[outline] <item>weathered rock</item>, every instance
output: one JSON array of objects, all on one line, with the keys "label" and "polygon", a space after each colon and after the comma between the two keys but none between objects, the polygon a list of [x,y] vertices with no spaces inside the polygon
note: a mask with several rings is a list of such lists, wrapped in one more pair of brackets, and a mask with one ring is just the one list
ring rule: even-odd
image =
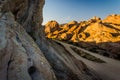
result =
[{"label": "weathered rock", "polygon": [[71,25],[75,25],[79,23],[76,21],[70,21],[72,22],[68,22],[67,24]]},{"label": "weathered rock", "polygon": [[117,25],[118,24],[119,26],[120,22],[120,15],[114,14],[107,16],[103,21],[103,22],[108,23],[116,24]]},{"label": "weathered rock", "polygon": [[101,22],[101,18],[99,17],[94,16],[94,17],[89,20],[90,23],[99,22]]},{"label": "weathered rock", "polygon": [[59,39],[64,40],[70,40],[72,36],[72,34],[70,33],[64,33],[60,35]]},{"label": "weathered rock", "polygon": [[[28,33],[31,33],[31,27],[27,27],[28,25],[32,25],[28,22],[31,21],[31,16],[36,17],[31,14],[34,12],[30,13],[29,11],[35,9],[35,7],[40,10],[43,7],[44,0],[35,0],[36,5],[39,5],[37,6],[32,6],[34,3],[31,2],[27,0],[21,0],[23,1],[17,0],[9,0],[4,1],[0,1],[1,2],[0,13],[0,79],[3,80],[57,80],[52,69],[51,71],[51,67],[50,65],[46,59],[43,54],[34,41],[27,33],[26,31],[28,31]],[[40,16],[39,18],[41,21],[39,22],[41,25],[42,20],[42,16]],[[36,24],[38,23],[37,18],[36,18],[33,20],[37,23]],[[28,8],[31,6],[33,7],[32,8]],[[40,13],[39,15],[41,15]],[[24,29],[23,27],[24,25]],[[39,8],[40,6],[40,9]],[[41,14],[41,11],[40,12]],[[36,15],[37,17],[37,14]]]},{"label": "weathered rock", "polygon": [[[109,53],[111,55],[115,55],[114,58],[119,57],[120,51],[119,53],[118,46],[119,48],[120,46],[119,42],[120,40],[120,15],[116,15],[118,14],[114,15],[111,15],[106,18],[107,19],[101,20],[101,18],[97,17],[93,17],[93,18],[87,21],[82,21],[79,23],[75,22],[77,21],[72,21],[66,24],[62,25],[61,30],[57,30],[56,28],[57,33],[54,35],[58,37],[53,37],[61,40],[67,40],[68,42],[71,41],[74,43],[78,42],[77,43],[79,44],[81,42],[86,42],[86,44],[88,44],[88,46],[86,46],[86,48],[91,50],[91,48],[89,46],[91,44],[96,43],[92,46],[94,50],[94,46],[95,48],[96,46],[101,49],[104,49],[106,53]],[[70,38],[66,36],[69,34],[68,33],[71,35]],[[117,44],[118,47],[114,46],[116,45],[111,45],[113,44]],[[108,47],[106,46],[110,46],[113,48]],[[105,45],[104,47],[101,45]],[[84,46],[85,43],[84,43],[83,43]],[[80,46],[82,46],[81,44]],[[52,35],[51,36],[52,38]]]},{"label": "weathered rock", "polygon": [[97,75],[96,76],[94,71],[90,70],[86,67],[84,63],[79,60],[78,60],[67,51],[63,46],[53,42],[46,39],[44,33],[44,29],[41,25],[42,21],[42,8],[44,4],[44,0],[6,0],[4,1],[0,1],[0,80],[95,80],[100,80],[100,79]]},{"label": "weathered rock", "polygon": [[100,79],[95,73],[94,75],[94,71],[90,70],[86,67],[84,63],[77,59],[71,54],[66,49],[62,44],[58,43],[57,44],[52,41],[50,41],[48,45],[52,45],[53,47],[48,46],[46,47],[47,49],[46,53],[44,50],[45,54],[45,56],[46,56],[48,60],[51,64],[53,68],[55,73],[58,80],[92,80],[97,79],[95,80],[100,80]]},{"label": "weathered rock", "polygon": [[51,67],[45,58],[43,54],[31,37],[28,35],[21,25],[14,20],[14,17],[11,12],[6,12],[0,19],[0,34],[1,34],[0,38],[1,42],[0,47],[0,79],[3,80],[37,80],[41,79],[42,80],[47,80],[45,79],[54,80],[55,78],[55,76],[52,70],[51,71]]},{"label": "weathered rock", "polygon": [[45,29],[46,34],[49,33],[51,33],[57,30],[59,30],[59,26],[58,22],[54,21],[50,21],[46,24]]},{"label": "weathered rock", "polygon": [[62,28],[64,31],[68,31],[70,28],[69,24],[66,24],[62,26]]},{"label": "weathered rock", "polygon": [[70,33],[74,32],[75,30],[75,28],[76,30],[78,26],[76,25],[72,26],[68,31]]}]

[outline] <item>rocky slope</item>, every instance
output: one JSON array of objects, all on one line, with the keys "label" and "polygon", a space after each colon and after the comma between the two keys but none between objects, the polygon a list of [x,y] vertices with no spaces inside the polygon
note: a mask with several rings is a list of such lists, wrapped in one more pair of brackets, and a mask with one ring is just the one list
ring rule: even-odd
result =
[{"label": "rocky slope", "polygon": [[103,20],[100,19],[102,18],[97,17],[93,17],[93,18],[87,21],[80,21],[82,22],[73,21],[62,25],[55,21],[51,21],[49,22],[45,25],[45,29],[46,37],[48,38],[57,39],[71,43],[87,49],[88,50],[92,51],[97,52],[100,54],[110,57],[118,59],[120,59],[120,28],[120,15],[114,14],[109,16]]},{"label": "rocky slope", "polygon": [[42,21],[42,9],[45,1],[43,0],[0,0],[0,80],[100,80],[100,79],[97,74],[93,70],[88,68],[82,61],[77,59],[72,55],[61,45],[52,41],[46,39],[44,35],[43,28],[41,25]]}]

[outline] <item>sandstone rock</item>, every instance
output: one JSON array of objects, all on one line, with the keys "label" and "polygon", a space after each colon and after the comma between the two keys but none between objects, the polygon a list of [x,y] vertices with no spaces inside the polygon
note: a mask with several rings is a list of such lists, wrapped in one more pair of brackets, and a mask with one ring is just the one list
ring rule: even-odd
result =
[{"label": "sandstone rock", "polygon": [[88,21],[90,23],[100,22],[101,23],[102,22],[100,17],[97,17],[95,16]]},{"label": "sandstone rock", "polygon": [[[44,80],[48,79],[51,80],[55,80],[55,76],[53,70],[52,72],[51,67],[48,62],[45,58],[43,54],[31,37],[28,35],[21,25],[14,20],[14,17],[11,12],[6,12],[0,19],[0,30],[1,28],[0,34],[3,36],[0,36],[1,43],[0,46],[1,46],[0,51],[0,79],[3,80],[38,80],[40,79]],[[2,31],[2,35],[1,33]]]},{"label": "sandstone rock", "polygon": [[68,31],[70,33],[74,32],[74,30],[79,26],[75,25],[71,27]]},{"label": "sandstone rock", "polygon": [[92,19],[97,21],[100,20],[101,20],[101,18],[96,16],[95,15]]},{"label": "sandstone rock", "polygon": [[74,34],[71,39],[71,41],[76,42],[78,42],[79,41],[78,36],[78,34]]},{"label": "sandstone rock", "polygon": [[[48,52],[52,52],[50,53],[52,54],[46,53],[45,54],[48,60],[51,64],[53,68],[55,71],[56,75],[58,78],[58,80],[92,80],[96,79],[98,80],[100,79],[97,75],[96,76],[92,70],[89,71],[87,67],[79,60],[75,58],[72,54],[69,53],[69,51],[67,51],[65,47],[59,43],[55,44],[57,43],[52,42],[48,44],[53,46],[54,47],[49,47]],[[92,76],[89,76],[89,72],[91,75]]]},{"label": "sandstone rock", "polygon": [[45,26],[45,30],[46,34],[49,33],[53,32],[57,30],[59,30],[59,26],[58,22],[54,21],[52,21],[48,22]]},{"label": "sandstone rock", "polygon": [[69,33],[64,33],[60,35],[59,39],[64,40],[70,40],[72,36],[72,34],[68,32]]},{"label": "sandstone rock", "polygon": [[[119,18],[120,20],[120,15],[114,14],[115,15],[111,15],[106,18],[107,19],[101,20],[101,18],[97,17],[96,16],[87,21],[82,21],[78,23],[77,21],[72,21],[67,23],[63,25],[61,25],[61,30],[57,30],[57,33],[59,34],[54,34],[58,36],[56,38],[60,39],[62,38],[63,40],[72,41],[74,43],[78,43],[79,45],[79,42],[86,42],[87,45],[88,43],[88,47],[86,44],[86,48],[91,46],[89,46],[91,43],[93,46],[92,45],[93,48],[97,46],[98,47],[105,50],[107,54],[108,52],[112,55],[115,54],[115,56],[119,57],[120,52],[119,54],[118,49],[118,48],[111,44],[115,44],[114,43],[118,45],[120,45],[119,43],[120,39],[120,25]],[[71,37],[69,38],[67,37],[67,33],[71,33]],[[109,45],[115,48],[111,48],[107,47]],[[102,46],[104,44],[106,47],[106,48]],[[95,43],[94,46],[92,43]],[[85,43],[83,43],[84,46]],[[102,45],[98,45],[101,44],[102,44]],[[108,43],[110,44],[107,44]]]},{"label": "sandstone rock", "polygon": [[76,21],[70,21],[72,22],[68,22],[67,24],[71,25],[75,25],[79,23]]},{"label": "sandstone rock", "polygon": [[[115,37],[114,39],[111,34],[112,32],[115,33],[119,31],[110,27],[108,26],[110,25],[105,25],[100,23],[97,23],[93,24],[88,27],[83,31],[86,32],[90,34],[89,39],[88,37],[86,41],[89,41],[90,38],[90,42],[92,37],[93,40],[91,41],[95,40],[97,44],[98,43],[103,42],[114,41]],[[119,39],[118,40],[119,42]]]},{"label": "sandstone rock", "polygon": [[78,22],[76,21],[72,21],[67,23],[69,27],[70,28],[71,28],[75,25],[78,25]]},{"label": "sandstone rock", "polygon": [[[51,67],[50,65],[41,51],[37,45],[34,41],[26,32],[31,33],[32,30],[34,30],[33,28],[37,28],[40,23],[41,25],[42,20],[42,16],[40,16],[42,14],[41,12],[44,2],[44,0],[35,0],[34,2],[30,2],[33,0],[28,1],[28,0],[6,0],[5,2],[4,0],[0,8],[0,30],[0,79],[3,80],[56,80],[55,74],[54,73],[52,69],[51,71]],[[35,6],[36,8],[37,6],[37,11],[40,10],[40,11],[39,17],[38,15],[35,11],[33,16],[33,12],[28,12],[31,11],[36,10]],[[31,27],[32,23],[28,23],[32,21],[35,21],[36,27],[32,26],[32,28]],[[37,20],[36,15],[40,19],[38,24],[38,18]],[[22,17],[22,22],[21,20]],[[24,25],[24,29],[23,27]],[[28,2],[30,3],[27,3]],[[21,7],[22,6],[24,7]],[[31,26],[28,26],[29,25]],[[36,33],[36,30],[35,31]]]},{"label": "sandstone rock", "polygon": [[68,24],[66,24],[62,26],[62,30],[67,31],[71,28],[70,27]]},{"label": "sandstone rock", "polygon": [[59,34],[59,31],[57,30],[52,33],[56,35]]},{"label": "sandstone rock", "polygon": [[119,26],[120,22],[120,15],[114,14],[107,16],[103,21],[106,23],[118,24]]},{"label": "sandstone rock", "polygon": [[44,29],[41,25],[42,21],[42,8],[44,4],[44,0],[3,0],[5,1],[0,1],[0,49],[0,80],[95,80],[100,80],[100,78],[96,75],[94,71],[88,69],[87,67],[82,61],[78,60],[67,51],[63,46],[52,41],[47,40],[45,37],[44,33]]}]

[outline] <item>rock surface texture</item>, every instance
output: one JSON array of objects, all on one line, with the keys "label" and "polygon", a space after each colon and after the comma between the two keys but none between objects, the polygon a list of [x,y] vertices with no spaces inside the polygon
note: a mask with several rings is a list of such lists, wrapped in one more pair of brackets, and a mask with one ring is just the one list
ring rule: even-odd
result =
[{"label": "rock surface texture", "polygon": [[44,0],[0,0],[0,80],[100,80],[100,79],[97,75],[92,69],[90,71],[87,67],[82,61],[78,60],[73,56],[61,45],[53,42],[54,41],[49,41],[45,38],[43,30],[45,29],[41,26],[42,20],[42,9],[45,2]]},{"label": "rock surface texture", "polygon": [[[120,48],[119,50],[120,46],[120,15],[114,14],[113,15],[109,15],[108,17],[103,20],[102,20],[98,17],[94,17],[91,19],[87,21],[83,21],[79,22],[73,21],[65,24],[59,25],[59,27],[57,26],[56,30],[52,31],[52,28],[50,24],[51,23],[49,22],[48,22],[45,26],[45,30],[46,30],[48,26],[49,27],[51,27],[51,29],[49,30],[50,32],[46,34],[47,39],[48,38],[57,39],[68,42],[75,44],[79,46],[87,49],[88,50],[100,53],[100,54],[110,57],[115,58],[120,60]],[[54,23],[58,23],[54,21]],[[49,23],[49,25],[47,25],[48,24]],[[57,24],[53,24],[55,25]],[[55,30],[55,27],[54,28]]]}]

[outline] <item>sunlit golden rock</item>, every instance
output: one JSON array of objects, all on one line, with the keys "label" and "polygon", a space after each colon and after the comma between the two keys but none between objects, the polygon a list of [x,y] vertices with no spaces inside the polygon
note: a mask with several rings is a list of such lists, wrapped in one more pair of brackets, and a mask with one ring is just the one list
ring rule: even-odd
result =
[{"label": "sunlit golden rock", "polygon": [[77,28],[77,25],[75,25],[71,27],[68,31],[69,32],[73,33],[72,32]]},{"label": "sunlit golden rock", "polygon": [[68,24],[63,25],[61,28],[63,29],[61,30],[68,31],[70,28]]},{"label": "sunlit golden rock", "polygon": [[72,36],[72,34],[70,33],[64,33],[60,35],[59,39],[64,40],[70,40]]},{"label": "sunlit golden rock", "polygon": [[[72,33],[69,35],[72,35],[72,37],[68,39],[72,39],[70,40],[74,42],[78,42],[80,41],[78,40],[87,42],[91,41],[95,41],[96,43],[105,42],[111,41],[112,42],[119,41],[120,39],[120,26],[118,25],[113,24],[106,23],[108,19],[109,22],[111,20],[112,22],[116,22],[113,20],[118,19],[119,19],[119,15],[111,15],[107,17],[107,19],[102,21],[101,18],[97,17],[96,16],[87,21],[83,21],[79,23],[76,21],[72,21],[66,24],[60,26],[56,21],[51,21],[47,23],[45,31],[47,32],[45,33],[49,32],[51,34],[58,35],[59,38],[59,35],[61,39],[64,39],[65,37],[65,41],[66,40],[68,33]],[[118,23],[120,20],[116,20],[117,22],[117,24],[118,24]]]},{"label": "sunlit golden rock", "polygon": [[71,39],[72,42],[79,42],[78,34],[74,34]]},{"label": "sunlit golden rock", "polygon": [[101,23],[102,22],[100,17],[97,17],[95,16],[89,20],[88,23],[92,23],[99,22]]},{"label": "sunlit golden rock", "polygon": [[103,21],[106,23],[118,24],[119,26],[120,22],[120,13],[119,15],[115,14],[114,14],[107,16]]},{"label": "sunlit golden rock", "polygon": [[[55,24],[57,24],[56,29],[54,24],[54,26],[53,26],[55,29],[52,31],[47,35],[46,36],[50,38],[55,38],[61,40],[72,41],[74,43],[80,43],[81,47],[82,46],[86,47],[88,49],[91,47],[91,49],[97,46],[98,47],[102,49],[105,49],[106,52],[110,54],[111,57],[111,53],[115,53],[117,54],[119,50],[120,45],[119,41],[120,43],[120,15],[114,14],[113,15],[109,15],[106,19],[102,20],[100,19],[102,18],[96,17],[96,16],[87,21],[83,21],[79,22],[75,21],[67,22],[69,23],[63,24],[58,26],[58,23]],[[113,48],[111,48],[107,46],[111,46]],[[50,27],[51,26],[49,22]],[[114,46],[118,45],[117,46],[117,47]],[[113,56],[116,57],[116,56],[117,55]],[[83,43],[80,42],[85,42]],[[91,44],[92,46],[90,46]]]},{"label": "sunlit golden rock", "polygon": [[70,21],[72,22],[68,22],[67,24],[72,25],[78,24],[78,22],[76,21]]},{"label": "sunlit golden rock", "polygon": [[46,34],[49,33],[53,32],[57,30],[59,30],[59,26],[58,22],[54,21],[49,21],[45,26],[45,32]]}]

